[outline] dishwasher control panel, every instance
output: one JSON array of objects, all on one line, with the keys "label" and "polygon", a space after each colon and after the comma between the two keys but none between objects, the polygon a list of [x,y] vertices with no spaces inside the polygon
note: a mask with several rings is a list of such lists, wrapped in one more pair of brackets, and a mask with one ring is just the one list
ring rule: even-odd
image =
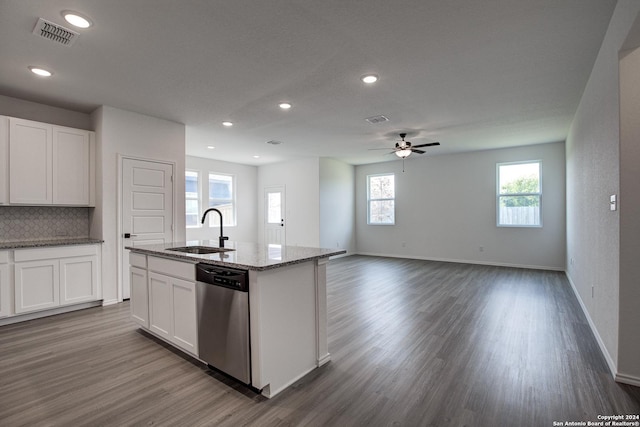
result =
[{"label": "dishwasher control panel", "polygon": [[196,281],[219,286],[245,292],[248,292],[248,271],[217,266],[203,263],[196,264]]}]

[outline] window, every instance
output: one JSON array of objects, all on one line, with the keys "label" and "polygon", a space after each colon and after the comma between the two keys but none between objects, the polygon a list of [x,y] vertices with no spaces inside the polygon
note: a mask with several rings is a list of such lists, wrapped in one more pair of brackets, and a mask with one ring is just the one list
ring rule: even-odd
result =
[{"label": "window", "polygon": [[541,175],[541,161],[530,161],[532,162],[509,163],[497,163],[497,226],[534,227],[541,227],[541,200],[542,196]]},{"label": "window", "polygon": [[395,225],[395,178],[394,174],[385,174],[383,175],[371,175],[367,176],[368,212],[367,223],[371,225]]},{"label": "window", "polygon": [[194,171],[186,171],[185,174],[186,191],[185,195],[186,217],[186,227],[199,227],[199,181],[198,172]]},{"label": "window", "polygon": [[[226,175],[217,173],[209,173],[209,207],[213,207],[217,209],[222,213],[224,226],[236,226],[235,209],[234,177],[231,175]],[[217,215],[211,215],[209,222],[210,227],[219,227],[219,219]]]}]

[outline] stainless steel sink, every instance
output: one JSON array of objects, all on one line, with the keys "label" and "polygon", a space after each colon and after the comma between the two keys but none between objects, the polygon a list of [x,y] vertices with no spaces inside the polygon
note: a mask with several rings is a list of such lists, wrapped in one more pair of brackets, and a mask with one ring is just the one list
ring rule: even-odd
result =
[{"label": "stainless steel sink", "polygon": [[195,254],[207,254],[224,252],[233,251],[234,249],[221,248],[205,246],[188,246],[184,247],[180,247],[168,248],[166,250],[186,253]]}]

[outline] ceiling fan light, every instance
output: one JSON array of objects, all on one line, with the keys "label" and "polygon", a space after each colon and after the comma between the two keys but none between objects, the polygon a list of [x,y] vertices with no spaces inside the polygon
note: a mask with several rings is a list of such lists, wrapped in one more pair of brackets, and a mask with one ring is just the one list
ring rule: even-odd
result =
[{"label": "ceiling fan light", "polygon": [[403,150],[399,150],[395,151],[396,156],[401,157],[399,158],[404,158],[408,157],[411,153],[412,151],[409,149],[401,149]]}]

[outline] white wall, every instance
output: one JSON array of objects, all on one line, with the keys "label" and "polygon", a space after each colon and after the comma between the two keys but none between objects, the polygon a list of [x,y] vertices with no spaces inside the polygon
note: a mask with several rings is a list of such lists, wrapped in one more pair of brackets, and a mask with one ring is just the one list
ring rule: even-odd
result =
[{"label": "white wall", "polygon": [[118,170],[117,154],[152,160],[175,162],[174,188],[175,202],[174,218],[175,240],[180,241],[185,240],[185,200],[184,196],[185,182],[185,125],[106,106],[102,106],[91,115],[95,126],[97,143],[97,188],[96,207],[91,219],[91,237],[104,239],[102,264],[103,272],[103,296],[105,304],[113,303],[119,300],[117,285],[118,281],[117,264],[118,247],[117,220],[119,202],[117,198]]},{"label": "white wall", "polygon": [[[620,61],[620,263],[620,286],[619,290],[620,300],[618,379],[640,386],[640,242],[640,123],[639,119],[640,103],[640,47],[626,53]],[[640,14],[634,26],[640,29]]]},{"label": "white wall", "polygon": [[[564,143],[552,143],[515,148],[464,153],[451,155],[416,157],[406,161],[404,174],[400,160],[356,167],[356,227],[358,253],[427,259],[563,270],[565,266],[565,196]],[[513,228],[496,226],[496,163],[542,159],[542,220],[543,228]],[[396,226],[367,225],[366,175],[393,172],[396,178]]]},{"label": "white wall", "polygon": [[320,158],[319,169],[320,199],[319,203],[320,213],[320,246],[324,248],[337,248],[346,249],[349,254],[355,252],[355,188],[354,184],[355,174],[355,167],[337,160],[326,158]]},{"label": "white wall", "polygon": [[[214,172],[233,175],[235,180],[236,208],[236,226],[224,226],[224,233],[231,241],[258,242],[258,208],[257,175],[258,168],[254,166],[244,165],[216,160],[186,156],[186,170],[199,171],[199,176],[202,184],[200,189],[205,205],[208,199],[208,172]],[[209,221],[205,221],[204,226],[186,229],[186,240],[216,239],[219,235],[219,226],[209,227]],[[208,206],[204,205],[200,210],[200,216]]]},{"label": "white wall", "polygon": [[305,246],[316,247],[320,246],[319,232],[320,228],[319,187],[319,159],[315,157],[260,166],[258,170],[258,198],[259,202],[258,215],[258,231],[259,242],[264,242],[264,194],[265,188],[275,186],[284,186],[286,195],[286,210],[285,214],[286,228],[286,244],[294,246]]},{"label": "white wall", "polygon": [[0,95],[0,115],[3,115],[53,124],[88,130],[94,130],[90,115],[83,113],[28,101],[16,98]]},{"label": "white wall", "polygon": [[[567,196],[567,274],[581,302],[600,345],[612,371],[616,373],[619,354],[619,323],[625,323],[620,317],[620,295],[619,291],[620,275],[620,222],[619,211],[613,212],[609,211],[609,195],[620,194],[619,105],[619,52],[640,10],[640,2],[632,0],[619,0],[590,77],[580,102],[566,142]],[[624,206],[625,200],[621,197],[620,208]],[[635,376],[640,379],[640,372],[634,372]],[[640,301],[631,302],[637,306]],[[638,342],[637,334],[633,341]]]}]

